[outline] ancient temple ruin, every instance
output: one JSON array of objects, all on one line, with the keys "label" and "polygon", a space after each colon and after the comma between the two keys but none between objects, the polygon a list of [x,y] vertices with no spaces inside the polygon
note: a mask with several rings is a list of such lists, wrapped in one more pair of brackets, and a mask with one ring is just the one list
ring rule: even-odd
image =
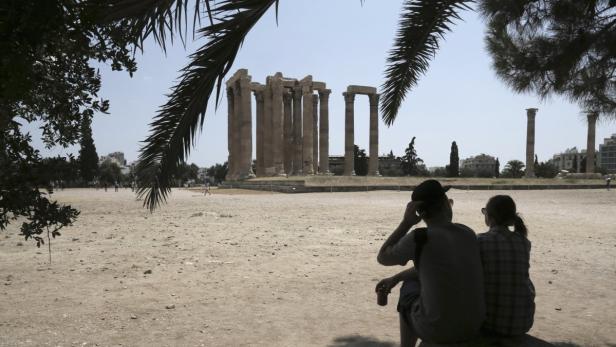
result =
[{"label": "ancient temple ruin", "polygon": [[[329,96],[331,92],[324,82],[314,81],[310,74],[302,79],[288,78],[279,72],[266,78],[265,84],[253,82],[246,69],[239,69],[226,83],[228,106],[228,170],[227,179],[234,180],[258,177],[298,175],[330,174],[329,167]],[[353,125],[354,119],[353,102],[355,94],[364,94],[370,96],[370,150],[369,175],[378,175],[378,95],[374,87],[349,86],[345,94],[346,106],[345,175],[353,175]],[[256,101],[256,163],[254,173],[252,166],[252,98],[253,94]]]}]

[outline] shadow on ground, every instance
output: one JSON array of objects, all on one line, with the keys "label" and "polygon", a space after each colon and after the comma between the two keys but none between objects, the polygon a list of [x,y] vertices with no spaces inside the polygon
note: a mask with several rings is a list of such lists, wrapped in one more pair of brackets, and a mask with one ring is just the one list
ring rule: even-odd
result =
[{"label": "shadow on ground", "polygon": [[[441,345],[426,343],[419,344],[419,347],[583,347],[581,345],[569,342],[550,342],[528,335],[519,338],[511,339],[483,338],[479,341],[469,343]],[[399,346],[398,342],[382,341],[371,337],[356,335],[337,337],[328,347],[395,347]],[[607,347],[616,347],[616,346],[611,344]]]},{"label": "shadow on ground", "polygon": [[582,347],[584,346],[569,342],[549,342],[530,335],[525,335],[517,338],[505,338],[483,337],[476,341],[468,343],[444,345],[440,345],[425,343],[421,343],[418,347]]},{"label": "shadow on ground", "polygon": [[355,335],[350,336],[345,336],[336,338],[332,344],[328,345],[328,347],[397,347],[398,343],[391,342],[387,341],[380,341],[377,339],[370,337]]}]

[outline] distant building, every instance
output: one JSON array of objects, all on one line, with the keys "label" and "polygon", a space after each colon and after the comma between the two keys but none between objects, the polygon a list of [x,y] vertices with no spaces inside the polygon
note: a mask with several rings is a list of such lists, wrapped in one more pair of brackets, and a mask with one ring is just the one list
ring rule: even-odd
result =
[{"label": "distant building", "polygon": [[612,134],[610,138],[605,138],[603,144],[599,144],[598,159],[599,166],[607,172],[612,174],[616,172],[616,134]]},{"label": "distant building", "polygon": [[[555,154],[551,160],[552,165],[553,165],[560,171],[565,170],[574,173],[580,173],[583,169],[582,164],[586,157],[586,149],[579,150],[575,147],[568,149],[561,153]],[[596,163],[599,163],[598,159]]]},{"label": "distant building", "polygon": [[460,160],[460,171],[461,173],[465,172],[472,176],[491,177],[495,176],[496,166],[496,158],[492,156],[483,153],[476,156],[470,157],[469,158]]},{"label": "distant building", "polygon": [[[126,160],[123,152],[114,152],[104,156],[100,156],[99,161],[99,167],[103,162],[110,161],[117,164],[120,168],[123,175],[128,175],[130,172],[131,167],[127,166],[127,162]],[[133,163],[130,165],[132,166],[135,164]]]}]

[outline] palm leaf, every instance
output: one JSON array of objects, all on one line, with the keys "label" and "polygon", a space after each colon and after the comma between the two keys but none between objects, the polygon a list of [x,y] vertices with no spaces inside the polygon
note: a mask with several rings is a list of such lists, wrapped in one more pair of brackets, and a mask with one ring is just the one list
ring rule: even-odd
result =
[{"label": "palm leaf", "polygon": [[[190,56],[191,62],[181,70],[182,74],[178,83],[173,89],[166,104],[162,106],[151,124],[151,130],[140,152],[137,174],[139,184],[138,195],[144,198],[144,205],[153,210],[162,202],[166,200],[172,184],[172,176],[179,164],[185,161],[194,143],[196,132],[202,127],[209,100],[216,86],[216,101],[219,97],[222,81],[231,67],[243,41],[250,30],[264,14],[278,0],[227,0],[216,2],[211,9],[213,20],[209,25],[198,30],[197,34],[208,42]],[[154,24],[149,24],[153,32],[162,29]]]},{"label": "palm leaf", "polygon": [[446,32],[450,31],[450,27],[454,20],[460,20],[459,11],[470,9],[469,5],[474,0],[406,0],[404,3],[398,29],[393,48],[389,53],[385,74],[386,80],[381,87],[382,92],[380,109],[386,124],[391,125],[396,117],[400,106],[408,91],[417,84],[420,77],[427,71],[429,64],[439,47],[439,41],[443,39]]},{"label": "palm leaf", "polygon": [[[183,43],[185,38],[188,27],[189,3],[191,0],[116,0],[112,1],[104,0],[98,0],[106,8],[102,19],[106,21],[126,20],[138,39],[139,46],[142,47],[142,43],[148,36],[153,35],[154,39],[164,50],[166,46],[167,37],[173,44],[174,35],[177,31]],[[197,29],[197,25],[201,20],[201,6],[205,5],[206,12],[209,18],[210,24],[213,24],[213,20],[212,4],[215,0],[192,0],[195,6],[192,8],[193,16],[193,24],[192,22],[193,34]]]}]

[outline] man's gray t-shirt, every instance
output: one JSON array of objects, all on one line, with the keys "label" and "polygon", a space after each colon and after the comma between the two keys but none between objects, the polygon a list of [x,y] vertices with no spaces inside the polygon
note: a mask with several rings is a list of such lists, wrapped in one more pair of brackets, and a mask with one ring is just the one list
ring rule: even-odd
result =
[{"label": "man's gray t-shirt", "polygon": [[[412,305],[410,314],[414,328],[420,337],[438,343],[454,342],[467,340],[477,334],[485,318],[485,309],[483,283],[483,275],[476,235],[470,228],[460,224],[449,224],[427,228],[427,240],[423,247],[418,271],[420,284],[420,298]],[[406,265],[409,260],[415,260],[415,231],[411,231],[396,244],[387,250],[385,256],[401,265]]]}]

